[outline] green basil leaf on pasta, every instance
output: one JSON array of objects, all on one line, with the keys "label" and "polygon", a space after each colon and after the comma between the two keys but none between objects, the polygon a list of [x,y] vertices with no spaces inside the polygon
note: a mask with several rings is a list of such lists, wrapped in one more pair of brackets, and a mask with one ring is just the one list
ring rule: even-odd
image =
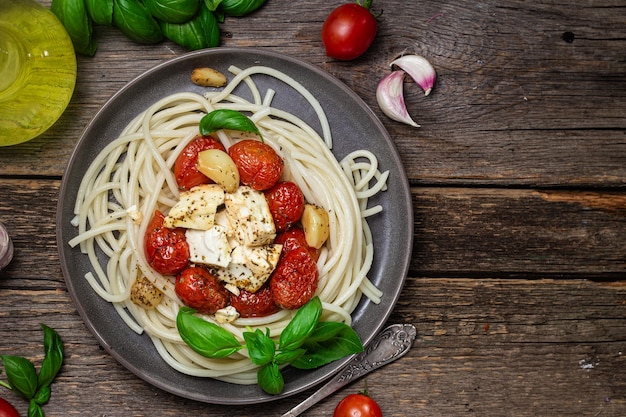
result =
[{"label": "green basil leaf on pasta", "polygon": [[32,362],[25,358],[17,356],[7,355],[1,356],[7,379],[9,384],[14,391],[25,398],[30,399],[35,395],[37,388],[37,374]]},{"label": "green basil leaf on pasta", "polygon": [[193,18],[198,12],[200,4],[199,0],[144,0],[144,4],[150,13],[156,18],[164,22],[171,23],[183,23]]},{"label": "green basil leaf on pasta", "polygon": [[284,379],[277,364],[272,362],[267,364],[259,369],[257,376],[258,383],[261,388],[266,392],[270,394],[275,395],[281,393],[283,389],[284,385]]},{"label": "green basil leaf on pasta", "polygon": [[317,295],[298,310],[292,319],[281,333],[279,340],[279,350],[293,350],[299,348],[310,334],[314,331],[322,312],[322,303]]},{"label": "green basil leaf on pasta", "polygon": [[95,23],[101,25],[111,26],[113,17],[113,0],[85,0],[85,5],[89,16],[93,21]]},{"label": "green basil leaf on pasta", "polygon": [[252,120],[240,112],[228,109],[219,109],[211,112],[202,117],[199,127],[201,135],[208,135],[218,130],[223,129],[233,130],[245,132],[254,133],[261,137],[260,132]]},{"label": "green basil leaf on pasta", "polygon": [[294,350],[282,351],[276,354],[273,361],[278,365],[283,365],[288,364],[296,360],[307,352],[303,349],[299,348]]},{"label": "green basil leaf on pasta", "polygon": [[159,42],[163,39],[163,33],[158,23],[148,11],[141,1],[137,0],[114,0],[113,22],[122,32],[126,36],[133,41],[144,44],[153,44]]},{"label": "green basil leaf on pasta", "polygon": [[44,347],[45,355],[41,365],[40,371],[38,377],[38,387],[41,387],[50,385],[60,369],[63,362],[64,350],[62,341],[57,332],[44,324],[40,324],[44,332]]},{"label": "green basil leaf on pasta", "polygon": [[357,333],[349,326],[343,323],[337,323],[342,325],[342,331],[325,340],[317,339],[306,340],[302,346],[307,352],[291,363],[292,366],[299,369],[313,369],[327,364],[352,354],[358,353],[363,351],[363,345]]},{"label": "green basil leaf on pasta", "polygon": [[243,347],[233,334],[213,323],[206,321],[199,317],[193,315],[196,311],[187,307],[183,307],[179,310],[176,323],[178,331],[184,342],[188,345],[196,352],[208,358],[221,358],[229,356],[239,350]]},{"label": "green basil leaf on pasta", "polygon": [[50,10],[54,13],[65,28],[72,42],[76,52],[84,55],[93,56],[97,49],[97,43],[93,38],[92,34],[93,30],[92,26],[92,22],[88,15],[84,0],[53,0],[50,6]]},{"label": "green basil leaf on pasta", "polygon": [[261,366],[271,362],[275,354],[275,342],[270,338],[268,334],[265,334],[259,329],[253,332],[244,332],[243,335],[251,360],[255,364]]}]

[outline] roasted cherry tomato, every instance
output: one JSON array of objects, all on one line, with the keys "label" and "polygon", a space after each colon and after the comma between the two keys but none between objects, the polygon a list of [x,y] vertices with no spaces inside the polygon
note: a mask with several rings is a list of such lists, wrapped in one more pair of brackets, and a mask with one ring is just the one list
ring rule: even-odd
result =
[{"label": "roasted cherry tomato", "polygon": [[260,191],[268,189],[277,183],[282,173],[283,165],[283,160],[271,146],[257,140],[248,139],[237,142],[228,149],[228,153],[238,168],[240,176],[240,181],[243,185],[247,185],[256,190]]},{"label": "roasted cherry tomato", "polygon": [[163,221],[165,217],[160,211],[156,210],[147,228],[144,240],[145,252],[147,260],[151,267],[163,275],[175,275],[188,266],[188,261],[190,254],[188,244],[185,237],[185,230],[181,228],[171,229],[164,226]]},{"label": "roasted cherry tomato", "polygon": [[225,151],[224,146],[217,140],[209,136],[198,136],[187,144],[178,157],[175,162],[173,170],[179,188],[183,190],[188,190],[195,186],[202,184],[212,183],[213,181],[197,170],[197,165],[198,153],[208,149],[218,149]]},{"label": "roasted cherry tomato", "polygon": [[176,277],[175,284],[175,291],[177,295],[185,305],[195,309],[199,312],[205,314],[213,314],[218,310],[227,306],[230,300],[230,292],[206,269],[202,267],[193,266],[185,269]]},{"label": "roasted cherry tomato", "polygon": [[285,231],[290,228],[293,224],[299,221],[304,210],[305,204],[304,196],[298,185],[290,181],[280,181],[269,189],[265,191],[265,196],[271,213],[273,218],[276,229],[279,232]]},{"label": "roasted cherry tomato", "polygon": [[357,0],[357,3],[345,4],[338,7],[331,12],[323,24],[321,34],[322,41],[328,56],[334,58],[341,60],[351,60],[356,58],[365,53],[372,43],[375,37],[377,30],[377,23],[376,19],[370,10],[372,0]]},{"label": "roasted cherry tomato", "polygon": [[278,264],[271,277],[270,286],[273,300],[280,307],[287,309],[296,309],[302,306],[312,298],[317,288],[319,273],[315,262],[306,248],[298,247],[290,251],[279,260]]},{"label": "roasted cherry tomato", "polygon": [[19,417],[19,415],[16,409],[8,402],[2,398],[0,398],[0,417]]},{"label": "roasted cherry tomato", "polygon": [[307,249],[312,257],[316,262],[319,258],[319,250],[315,248],[308,246],[303,229],[297,227],[293,227],[286,231],[279,233],[273,243],[281,244],[282,246],[281,256],[285,256],[287,253],[296,248],[302,248]]},{"label": "roasted cherry tomato", "polygon": [[269,315],[278,311],[278,307],[274,302],[271,293],[269,285],[266,284],[254,293],[249,292],[245,290],[240,290],[240,294],[236,296],[234,295],[231,296],[231,305],[239,312],[241,317],[245,318],[250,317],[261,317]]},{"label": "roasted cherry tomato", "polygon": [[367,395],[360,393],[356,394],[350,394],[340,401],[333,414],[333,417],[382,417],[382,412],[377,402]]}]

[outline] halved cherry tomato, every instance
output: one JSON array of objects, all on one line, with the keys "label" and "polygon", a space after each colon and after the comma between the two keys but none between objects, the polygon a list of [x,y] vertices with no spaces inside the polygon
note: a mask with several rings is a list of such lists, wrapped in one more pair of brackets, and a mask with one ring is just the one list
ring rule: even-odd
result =
[{"label": "halved cherry tomato", "polygon": [[147,228],[144,240],[145,252],[147,260],[150,266],[158,272],[164,275],[175,275],[188,266],[188,261],[190,254],[188,244],[185,237],[185,230],[181,228],[171,229],[163,226],[163,221],[165,217],[160,211],[156,210]]},{"label": "halved cherry tomato", "polygon": [[334,58],[341,60],[351,60],[356,58],[365,53],[372,43],[375,37],[377,30],[377,23],[376,19],[369,9],[373,0],[358,0],[357,3],[344,4],[338,7],[331,12],[323,24],[321,34],[322,41],[328,56]]},{"label": "halved cherry tomato", "polygon": [[177,295],[185,305],[195,309],[199,312],[205,314],[213,314],[218,310],[227,306],[230,300],[230,292],[219,282],[217,278],[206,269],[202,267],[193,266],[185,269],[176,277],[175,286],[175,291]]},{"label": "halved cherry tomato", "polygon": [[271,277],[270,286],[273,300],[280,307],[287,309],[296,309],[301,307],[313,297],[317,288],[319,273],[315,262],[306,248],[298,247],[290,251],[283,257],[279,260],[278,264]]},{"label": "halved cherry tomato", "polygon": [[239,312],[241,317],[245,318],[250,317],[264,317],[278,311],[278,307],[274,302],[271,293],[269,285],[266,284],[254,293],[241,289],[240,294],[236,296],[234,295],[231,296],[231,305]]},{"label": "halved cherry tomato", "polygon": [[208,149],[218,149],[225,151],[224,147],[219,141],[212,137],[208,136],[198,136],[188,143],[178,157],[175,162],[173,170],[179,188],[183,190],[188,190],[195,186],[202,184],[212,183],[213,181],[197,170],[197,165],[198,153]]},{"label": "halved cherry tomato", "polygon": [[272,147],[265,143],[251,139],[248,139],[237,142],[228,149],[228,153],[235,163],[239,171],[241,183],[259,191],[265,190],[271,188],[279,179],[282,173],[283,165],[283,160]]},{"label": "halved cherry tomato", "polygon": [[382,417],[382,411],[376,401],[367,395],[360,393],[356,394],[350,394],[340,401],[333,414],[333,417]]},{"label": "halved cherry tomato", "polygon": [[273,218],[276,229],[279,232],[285,231],[290,228],[293,224],[299,221],[304,210],[305,204],[304,196],[298,185],[290,181],[280,181],[269,189],[265,191],[265,196],[271,213]]},{"label": "halved cherry tomato", "polygon": [[7,401],[2,398],[0,398],[0,417],[19,417],[19,415],[16,409]]}]

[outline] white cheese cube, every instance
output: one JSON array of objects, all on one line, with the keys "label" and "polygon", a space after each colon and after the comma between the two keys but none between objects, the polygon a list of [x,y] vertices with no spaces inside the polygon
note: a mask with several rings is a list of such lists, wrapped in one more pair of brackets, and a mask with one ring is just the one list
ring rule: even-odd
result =
[{"label": "white cheese cube", "polygon": [[227,306],[227,307],[217,310],[215,314],[215,318],[216,322],[223,324],[224,323],[230,323],[237,319],[240,315],[238,311],[232,306]]},{"label": "white cheese cube", "polygon": [[226,236],[226,230],[223,226],[215,225],[207,230],[186,229],[186,239],[189,246],[190,258],[191,262],[219,267],[223,268],[228,266],[231,260],[231,249]]},{"label": "white cheese cube", "polygon": [[182,227],[190,229],[207,230],[213,226],[218,207],[224,203],[224,191],[218,184],[204,184],[191,188],[189,191],[181,192],[179,202],[172,207],[164,220],[164,225],[169,228]]},{"label": "white cheese cube", "polygon": [[263,246],[239,246],[233,249],[231,253],[231,261],[227,268],[215,270],[216,277],[229,284],[253,293],[260,289],[270,276],[276,267],[278,263],[282,249],[282,245],[278,244],[270,244]]},{"label": "white cheese cube", "polygon": [[240,186],[235,193],[230,193],[225,195],[225,207],[230,225],[233,230],[233,236],[240,244],[250,246],[259,246],[272,243],[276,236],[276,231],[272,216],[264,194],[247,186]]}]

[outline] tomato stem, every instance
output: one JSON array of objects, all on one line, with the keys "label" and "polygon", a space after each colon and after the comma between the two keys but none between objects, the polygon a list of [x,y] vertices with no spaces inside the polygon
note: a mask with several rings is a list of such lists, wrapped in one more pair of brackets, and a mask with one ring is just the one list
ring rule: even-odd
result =
[{"label": "tomato stem", "polygon": [[356,0],[356,3],[361,6],[369,10],[371,9],[372,4],[373,0]]}]

